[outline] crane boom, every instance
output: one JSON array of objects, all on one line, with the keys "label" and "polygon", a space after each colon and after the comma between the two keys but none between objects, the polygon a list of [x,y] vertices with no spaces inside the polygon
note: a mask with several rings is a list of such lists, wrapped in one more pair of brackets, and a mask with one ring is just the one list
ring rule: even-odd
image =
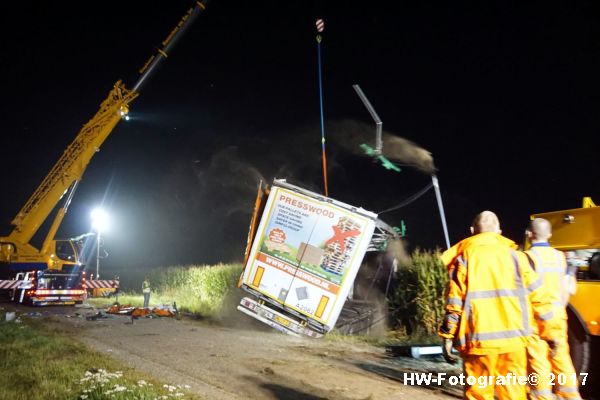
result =
[{"label": "crane boom", "polygon": [[[117,81],[96,113],[82,128],[41,183],[11,222],[15,226],[9,236],[0,237],[0,289],[17,289],[21,291],[18,302],[26,301],[35,305],[58,304],[73,304],[82,301],[86,288],[84,267],[80,260],[81,250],[80,238],[57,240],[55,236],[64,217],[75,190],[93,156],[112,132],[120,120],[127,115],[130,103],[138,97],[142,86],[168,55],[174,45],[200,13],[206,9],[207,0],[195,2],[195,6],[190,8],[162,43],[162,47],[148,60],[139,72],[140,76],[132,89],[127,89],[121,81]],[[40,249],[33,246],[30,242],[66,193],[69,193],[64,203],[56,214]],[[58,294],[50,286],[59,287]]]},{"label": "crane boom", "polygon": [[191,7],[162,43],[163,47],[157,50],[156,54],[151,56],[140,70],[140,76],[133,87],[133,91],[139,92],[142,86],[150,76],[162,62],[163,60],[167,58],[172,49],[181,37],[201,12],[205,10],[208,0],[204,0],[203,2],[197,0],[195,7]]},{"label": "crane boom", "polygon": [[106,99],[102,103],[99,110],[93,118],[85,125],[26,203],[11,222],[15,227],[9,237],[10,242],[28,243],[69,188],[81,179],[90,160],[113,130],[122,117],[128,113],[128,105],[138,96],[142,86],[156,69],[168,54],[179,39],[199,14],[205,10],[208,0],[203,2],[197,1],[194,7],[190,8],[162,43],[162,48],[158,49],[156,54],[150,57],[140,71],[140,75],[132,90],[127,89],[120,80],[116,83]]},{"label": "crane boom", "polygon": [[82,129],[32,195],[16,216],[11,222],[15,227],[9,238],[14,241],[24,243],[29,242],[55,206],[73,183],[79,181],[91,159],[122,117],[123,113],[127,113],[127,105],[137,97],[138,93],[126,89],[119,80],[109,94],[108,98],[103,101],[98,112]]}]

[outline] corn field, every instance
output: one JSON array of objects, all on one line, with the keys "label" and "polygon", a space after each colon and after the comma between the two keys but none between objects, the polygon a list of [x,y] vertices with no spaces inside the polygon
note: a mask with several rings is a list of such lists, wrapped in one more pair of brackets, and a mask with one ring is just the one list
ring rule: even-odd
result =
[{"label": "corn field", "polygon": [[391,324],[397,330],[403,331],[409,335],[435,335],[443,319],[445,301],[444,296],[448,278],[446,270],[439,258],[439,251],[426,251],[418,249],[412,253],[409,261],[400,266],[396,276],[395,287],[389,296]]},{"label": "corn field", "polygon": [[151,302],[168,303],[176,302],[178,309],[207,317],[219,317],[227,307],[231,308],[238,300],[239,294],[236,286],[242,269],[241,264],[220,264],[211,266],[206,265],[176,266],[154,271],[149,277],[153,292],[151,296]]}]

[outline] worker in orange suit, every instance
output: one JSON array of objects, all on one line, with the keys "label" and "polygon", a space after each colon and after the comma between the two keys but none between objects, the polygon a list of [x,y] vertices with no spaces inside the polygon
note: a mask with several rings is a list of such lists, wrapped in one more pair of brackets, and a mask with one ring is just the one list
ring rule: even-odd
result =
[{"label": "worker in orange suit", "polygon": [[541,218],[537,218],[531,221],[526,233],[531,248],[525,252],[529,259],[530,263],[538,275],[553,306],[554,313],[559,319],[561,323],[561,328],[558,334],[554,338],[554,348],[550,349],[546,341],[541,339],[534,328],[534,334],[530,336],[527,346],[528,372],[536,373],[540,378],[539,383],[530,388],[530,399],[545,400],[555,399],[554,394],[560,399],[580,399],[577,376],[570,356],[567,338],[567,320],[566,307],[570,295],[574,294],[575,288],[575,280],[574,271],[568,274],[565,254],[551,247],[548,241],[552,235],[552,227],[548,220]]},{"label": "worker in orange suit", "polygon": [[[438,333],[444,340],[443,352],[446,359],[452,362],[458,359],[451,353],[453,345],[461,352],[467,385],[465,385],[464,399],[494,399],[495,391],[498,399],[523,400],[527,397],[525,382],[518,383],[519,377],[526,377],[526,350],[527,338],[532,332],[532,323],[536,324],[540,338],[549,341],[560,327],[553,315],[551,303],[546,299],[538,277],[529,264],[524,254],[516,251],[514,242],[502,236],[498,217],[492,211],[484,211],[476,216],[471,227],[472,236],[462,241],[443,253],[442,260],[447,267],[450,275],[447,292],[446,315]],[[469,377],[486,379],[485,384],[469,384]]]}]

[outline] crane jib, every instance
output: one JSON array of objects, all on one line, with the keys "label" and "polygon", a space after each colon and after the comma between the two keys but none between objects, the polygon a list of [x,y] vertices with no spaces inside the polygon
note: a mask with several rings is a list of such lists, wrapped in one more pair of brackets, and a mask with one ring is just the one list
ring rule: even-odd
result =
[{"label": "crane jib", "polygon": [[171,50],[191,25],[201,12],[205,10],[208,0],[202,1],[204,2],[197,1],[195,7],[189,9],[187,13],[183,16],[177,25],[162,43],[163,47],[157,50],[156,54],[151,56],[140,71],[141,75],[133,87],[133,91],[139,93],[143,85],[156,69],[161,64],[163,60],[167,58]]}]

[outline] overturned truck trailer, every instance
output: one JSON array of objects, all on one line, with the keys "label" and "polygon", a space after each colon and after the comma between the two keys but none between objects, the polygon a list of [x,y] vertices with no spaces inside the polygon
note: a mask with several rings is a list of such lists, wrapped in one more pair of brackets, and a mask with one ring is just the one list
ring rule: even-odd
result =
[{"label": "overturned truck trailer", "polygon": [[381,249],[390,236],[397,236],[393,229],[377,219],[377,215],[369,211],[340,202],[276,179],[269,190],[259,189],[250,229],[243,271],[238,286],[255,297],[244,297],[238,307],[239,310],[285,333],[313,337],[320,337],[334,328],[348,297],[352,291],[354,282],[366,252]]}]

